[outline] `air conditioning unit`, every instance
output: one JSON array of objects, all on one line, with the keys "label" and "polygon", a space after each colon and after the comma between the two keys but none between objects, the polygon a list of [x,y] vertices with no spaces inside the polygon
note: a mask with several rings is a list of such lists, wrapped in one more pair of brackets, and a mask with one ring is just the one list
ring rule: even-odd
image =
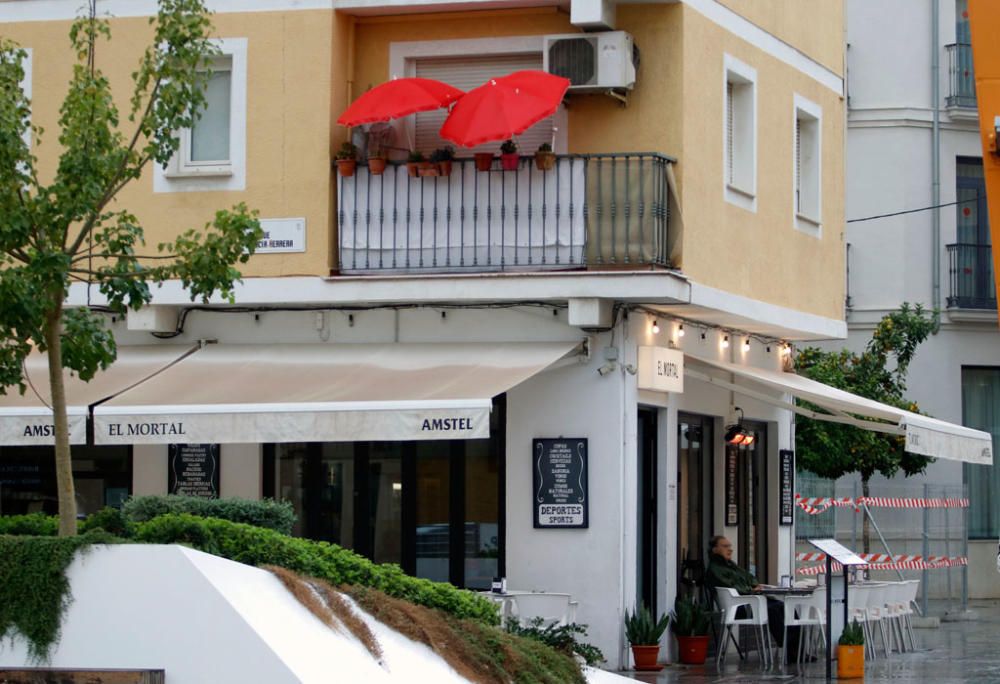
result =
[{"label": "air conditioning unit", "polygon": [[569,92],[603,92],[611,90],[630,89],[634,87],[638,62],[638,50],[634,45],[631,35],[623,31],[550,35],[544,37],[544,68],[547,72],[567,78],[571,81]]}]

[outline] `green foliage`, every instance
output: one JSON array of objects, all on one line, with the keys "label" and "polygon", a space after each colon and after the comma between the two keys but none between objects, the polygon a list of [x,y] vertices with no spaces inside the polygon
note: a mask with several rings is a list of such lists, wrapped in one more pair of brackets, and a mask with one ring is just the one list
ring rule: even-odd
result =
[{"label": "green foliage", "polygon": [[712,613],[704,608],[692,598],[688,596],[678,596],[675,601],[675,609],[671,612],[672,630],[675,636],[707,636],[711,627]]},{"label": "green foliage", "polygon": [[335,158],[339,160],[351,160],[356,159],[358,151],[356,146],[352,143],[346,140],[335,154]]},{"label": "green foliage", "polygon": [[418,163],[426,161],[423,153],[417,150],[414,150],[409,153],[407,161],[411,163]]},{"label": "green foliage", "polygon": [[[218,213],[200,230],[192,229],[151,252],[145,249],[143,230],[136,216],[116,204],[119,193],[138,178],[150,163],[166,165],[179,147],[176,131],[191,127],[205,108],[210,61],[218,52],[210,41],[211,24],[202,0],[159,0],[158,14],[150,19],[153,38],[132,75],[133,87],[128,99],[114,97],[96,52],[111,35],[109,22],[96,16],[95,6],[73,23],[69,35],[74,64],[69,86],[59,111],[55,172],[53,178],[40,179],[33,150],[44,149],[44,130],[30,123],[30,104],[20,87],[26,52],[9,40],[0,39],[0,170],[0,394],[16,384],[23,393],[22,362],[33,349],[45,352],[52,346],[64,365],[86,381],[115,361],[116,345],[103,317],[83,307],[65,311],[64,303],[71,281],[96,283],[114,313],[140,308],[151,301],[150,285],[177,278],[189,291],[192,298],[207,301],[215,292],[230,300],[240,273],[232,265],[247,262],[262,234],[256,213],[242,204]],[[58,491],[65,522],[75,520],[68,451],[64,433],[56,438]],[[65,415],[64,401],[52,406],[57,416]],[[124,121],[116,103],[129,102]]]},{"label": "green foliage", "polygon": [[624,621],[627,639],[631,645],[658,645],[660,640],[670,621],[670,617],[664,613],[659,619],[655,621],[648,607],[644,604],[639,604],[631,615],[626,609]]},{"label": "green foliage", "polygon": [[273,530],[286,535],[290,534],[296,518],[292,504],[288,502],[278,502],[271,499],[251,500],[234,497],[217,499],[188,496],[170,495],[150,495],[131,498],[124,503],[122,510],[125,518],[133,522],[145,522],[168,513],[185,513],[207,518],[215,518],[249,524],[254,526]]},{"label": "green foliage", "polygon": [[538,641],[568,655],[579,654],[590,665],[596,665],[606,660],[599,648],[578,639],[587,635],[587,625],[573,623],[565,625],[550,625],[543,627],[545,620],[539,616],[522,626],[517,619],[511,619],[506,625],[506,632]]},{"label": "green foliage", "polygon": [[844,627],[838,642],[839,645],[848,646],[863,646],[865,642],[863,629],[856,619],[852,623]]},{"label": "green foliage", "polygon": [[538,146],[537,152],[549,153],[552,152],[552,148],[551,144],[547,142],[544,142]]},{"label": "green foliage", "polygon": [[47,515],[43,513],[31,513],[31,514],[8,516],[0,516],[0,535],[39,536],[53,536],[57,533],[58,521],[56,517]]},{"label": "green foliage", "polygon": [[[796,357],[796,369],[801,375],[849,392],[913,412],[919,411],[916,404],[904,398],[906,374],[910,363],[918,347],[937,327],[937,316],[924,310],[919,304],[912,308],[906,303],[900,309],[885,316],[877,326],[864,352],[859,355],[846,350],[830,352],[808,347]],[[891,478],[901,469],[906,476],[922,473],[933,458],[904,451],[904,437],[871,431],[847,425],[819,421],[796,415],[797,466],[826,478],[834,479],[857,471],[866,483],[876,472]],[[823,412],[816,407],[800,401],[805,407]]]},{"label": "green foliage", "polygon": [[[58,640],[62,615],[72,599],[66,572],[76,553],[94,543],[115,543],[116,539],[102,532],[92,532],[81,536],[65,538],[0,536],[0,640],[19,632],[28,640],[30,659],[39,662],[45,661],[52,645]],[[22,520],[31,516],[21,516]]]},{"label": "green foliage", "polygon": [[444,161],[449,161],[454,159],[454,148],[448,146],[436,149],[431,155],[429,161],[436,163]]},{"label": "green foliage", "polygon": [[131,536],[133,529],[131,522],[127,519],[122,510],[112,507],[104,507],[86,518],[80,526],[80,531],[85,533],[89,531],[99,529],[116,536],[125,538]]},{"label": "green foliage", "polygon": [[457,617],[474,619],[490,625],[499,624],[496,608],[492,602],[471,592],[458,589],[451,585],[408,576],[395,564],[378,565],[355,553],[332,544],[287,536],[275,531],[217,519],[204,519],[188,514],[166,514],[137,525],[135,539],[140,542],[166,544],[181,543],[209,553],[253,566],[274,565],[336,584],[358,585],[377,589],[391,596],[425,606],[442,610]]},{"label": "green foliage", "polygon": [[508,139],[502,143],[500,149],[501,153],[506,154],[510,154],[517,153],[518,149],[517,143],[512,139]]}]

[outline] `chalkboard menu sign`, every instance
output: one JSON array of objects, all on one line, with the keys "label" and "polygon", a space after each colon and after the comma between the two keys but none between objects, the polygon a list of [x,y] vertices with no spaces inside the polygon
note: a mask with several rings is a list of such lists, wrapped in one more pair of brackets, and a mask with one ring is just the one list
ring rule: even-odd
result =
[{"label": "chalkboard menu sign", "polygon": [[556,439],[533,439],[533,512],[535,528],[588,528],[588,482],[587,478],[588,438],[560,438]]},{"label": "chalkboard menu sign", "polygon": [[172,494],[212,498],[218,498],[220,489],[219,471],[220,457],[218,444],[170,444],[168,451],[168,492]]},{"label": "chalkboard menu sign", "polygon": [[740,453],[738,447],[728,444],[726,448],[725,473],[725,525],[730,526],[735,526],[739,524],[738,487]]},{"label": "chalkboard menu sign", "polygon": [[794,518],[794,452],[790,450],[779,450],[780,480],[780,525],[792,525]]}]

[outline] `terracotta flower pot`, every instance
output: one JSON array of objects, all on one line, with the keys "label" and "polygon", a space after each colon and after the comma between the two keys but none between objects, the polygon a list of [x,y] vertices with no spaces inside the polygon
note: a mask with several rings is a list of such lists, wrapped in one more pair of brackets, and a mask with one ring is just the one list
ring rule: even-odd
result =
[{"label": "terracotta flower pot", "polygon": [[354,175],[357,163],[355,159],[337,159],[336,162],[338,171],[342,177],[349,177]]},{"label": "terracotta flower pot", "polygon": [[556,159],[555,154],[552,152],[539,151],[535,153],[535,160],[536,168],[541,171],[548,171],[554,168]]},{"label": "terracotta flower pot", "polygon": [[678,656],[681,663],[688,664],[702,664],[706,662],[709,640],[709,636],[677,636],[678,648]]},{"label": "terracotta flower pot", "polygon": [[659,645],[631,645],[633,656],[635,670],[658,670],[663,668],[657,663],[659,650]]},{"label": "terracotta flower pot", "polygon": [[837,675],[838,679],[854,678],[864,678],[864,645],[837,645]]},{"label": "terracotta flower pot", "polygon": [[514,153],[503,153],[501,156],[502,168],[506,171],[514,171],[518,170],[520,154],[516,152]]},{"label": "terracotta flower pot", "polygon": [[419,162],[406,162],[409,177],[417,177],[419,169]]},{"label": "terracotta flower pot", "polygon": [[386,167],[387,161],[385,158],[379,157],[373,157],[368,159],[368,167],[371,175],[382,175]]},{"label": "terracotta flower pot", "polygon": [[445,177],[450,176],[451,172],[452,172],[453,162],[452,160],[446,160],[438,162],[439,175]]},{"label": "terracotta flower pot", "polygon": [[477,153],[474,155],[476,168],[478,171],[485,172],[490,171],[492,166],[494,155],[491,153]]}]

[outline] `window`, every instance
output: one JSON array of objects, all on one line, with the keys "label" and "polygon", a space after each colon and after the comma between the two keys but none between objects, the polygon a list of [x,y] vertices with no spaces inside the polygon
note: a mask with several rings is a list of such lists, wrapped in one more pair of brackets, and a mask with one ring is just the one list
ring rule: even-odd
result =
[{"label": "window", "polygon": [[821,225],[821,111],[819,106],[796,94],[794,98],[793,185],[793,199],[795,227],[802,231],[818,237]]},{"label": "window", "polygon": [[993,270],[991,241],[986,200],[986,192],[982,158],[957,157],[956,165],[956,243],[948,245],[950,282],[951,289],[948,301],[948,307],[975,309],[996,309],[996,297]]},{"label": "window", "polygon": [[[964,425],[992,433],[994,453],[1000,445],[1000,368],[962,367],[962,413]],[[968,534],[970,538],[987,538],[995,540],[1000,532],[1000,506],[997,498],[1000,493],[1000,467],[964,463],[964,479],[970,501]]]},{"label": "window", "polygon": [[243,38],[229,38],[216,41],[223,53],[212,62],[206,92],[206,105],[199,118],[192,127],[178,132],[179,148],[166,169],[154,166],[154,192],[229,190],[245,190],[246,116],[246,58],[247,40]]},{"label": "window", "polygon": [[724,188],[726,201],[756,212],[756,70],[730,56],[725,54],[724,107]]}]

